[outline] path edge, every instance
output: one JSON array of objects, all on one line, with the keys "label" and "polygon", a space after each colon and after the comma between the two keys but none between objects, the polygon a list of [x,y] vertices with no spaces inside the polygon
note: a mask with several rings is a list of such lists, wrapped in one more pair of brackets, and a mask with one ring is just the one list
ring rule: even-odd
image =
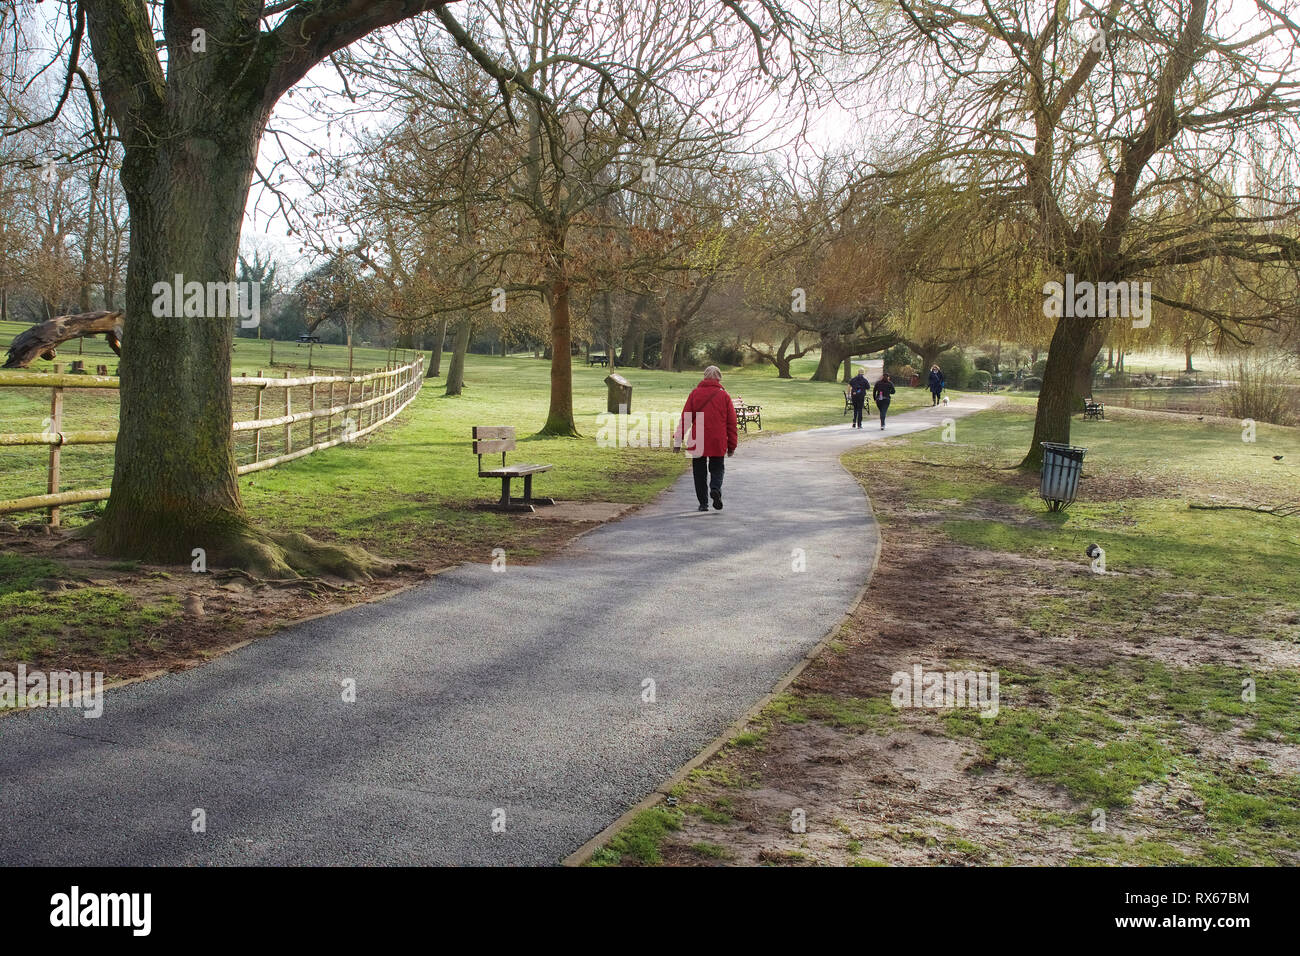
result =
[{"label": "path edge", "polygon": [[[639,814],[657,805],[669,795],[669,791],[684,781],[691,772],[713,757],[751,721],[792,684],[814,660],[818,658],[857,610],[864,599],[876,572],[883,548],[883,531],[876,517],[870,496],[864,487],[863,492],[867,507],[867,516],[877,527],[876,544],[867,575],[844,614],[793,667],[788,670],[769,691],[722,731],[716,738],[665,781],[561,861],[561,867],[579,867],[585,865],[591,857]],[[857,480],[844,464],[842,454],[837,462],[844,471]]]}]

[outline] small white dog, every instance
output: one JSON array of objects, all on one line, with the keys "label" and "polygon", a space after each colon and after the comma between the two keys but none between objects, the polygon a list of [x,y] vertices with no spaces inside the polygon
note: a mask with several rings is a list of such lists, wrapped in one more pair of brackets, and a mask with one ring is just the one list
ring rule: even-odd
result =
[{"label": "small white dog", "polygon": [[947,405],[949,404],[949,398],[946,394],[942,398],[942,404]]}]

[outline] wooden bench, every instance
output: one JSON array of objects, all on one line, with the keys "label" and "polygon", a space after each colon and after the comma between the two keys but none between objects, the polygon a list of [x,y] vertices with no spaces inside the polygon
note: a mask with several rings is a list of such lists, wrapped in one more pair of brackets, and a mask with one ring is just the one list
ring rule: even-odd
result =
[{"label": "wooden bench", "polygon": [[[551,470],[554,466],[550,464],[506,464],[506,453],[516,449],[516,429],[512,426],[474,426],[472,430],[473,449],[478,458],[478,473],[480,478],[500,478],[502,482],[501,500],[491,503],[478,503],[477,508],[513,512],[534,512],[534,505],[555,505],[553,498],[533,498],[532,493],[532,475]],[[524,495],[522,499],[511,499],[510,492],[512,480],[521,477],[524,481]],[[501,453],[501,467],[483,468],[483,454]]]},{"label": "wooden bench", "polygon": [[845,402],[843,414],[847,414],[852,407],[851,398],[851,389],[844,389],[844,400]]},{"label": "wooden bench", "polygon": [[738,427],[747,433],[747,426],[749,422],[754,422],[761,431],[761,405],[746,404],[742,398],[736,395],[733,399],[733,406],[735,410]]},{"label": "wooden bench", "polygon": [[589,359],[589,366],[609,366],[609,361],[608,356],[604,354],[592,354]]},{"label": "wooden bench", "polygon": [[1090,395],[1083,399],[1083,416],[1085,420],[1104,420],[1104,404],[1094,401],[1093,397]]}]

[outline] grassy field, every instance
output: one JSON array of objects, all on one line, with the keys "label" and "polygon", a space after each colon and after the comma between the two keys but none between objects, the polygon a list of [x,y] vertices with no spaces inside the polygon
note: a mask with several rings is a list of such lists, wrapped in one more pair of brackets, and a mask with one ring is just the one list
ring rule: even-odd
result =
[{"label": "grassy field", "polygon": [[[1123,864],[1296,865],[1300,858],[1300,647],[1300,518],[1227,510],[1191,510],[1189,504],[1294,502],[1300,492],[1300,429],[1261,427],[1256,445],[1243,444],[1235,425],[1121,411],[1113,422],[1076,424],[1073,441],[1088,448],[1079,501],[1063,514],[1049,514],[1037,496],[1037,477],[1009,469],[1032,434],[1032,403],[1018,401],[959,422],[953,444],[932,432],[896,439],[844,459],[870,494],[884,533],[883,558],[866,599],[815,663],[759,717],[676,790],[677,806],[655,806],[595,856],[595,863],[942,864]],[[1000,673],[1000,710],[991,720],[972,709],[896,708],[891,702],[891,675],[924,668]],[[807,833],[791,834],[791,807],[806,812]],[[1085,552],[1094,543],[1105,551],[1101,574]]]}]

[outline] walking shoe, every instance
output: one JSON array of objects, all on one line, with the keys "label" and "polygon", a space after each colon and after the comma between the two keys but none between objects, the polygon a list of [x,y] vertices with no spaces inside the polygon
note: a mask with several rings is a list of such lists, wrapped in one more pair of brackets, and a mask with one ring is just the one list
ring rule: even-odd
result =
[{"label": "walking shoe", "polygon": [[720,491],[714,491],[712,494],[713,508],[720,511],[723,507],[723,504]]},{"label": "walking shoe", "polygon": [[705,503],[700,503],[697,509],[700,512],[708,512],[708,505]]}]

